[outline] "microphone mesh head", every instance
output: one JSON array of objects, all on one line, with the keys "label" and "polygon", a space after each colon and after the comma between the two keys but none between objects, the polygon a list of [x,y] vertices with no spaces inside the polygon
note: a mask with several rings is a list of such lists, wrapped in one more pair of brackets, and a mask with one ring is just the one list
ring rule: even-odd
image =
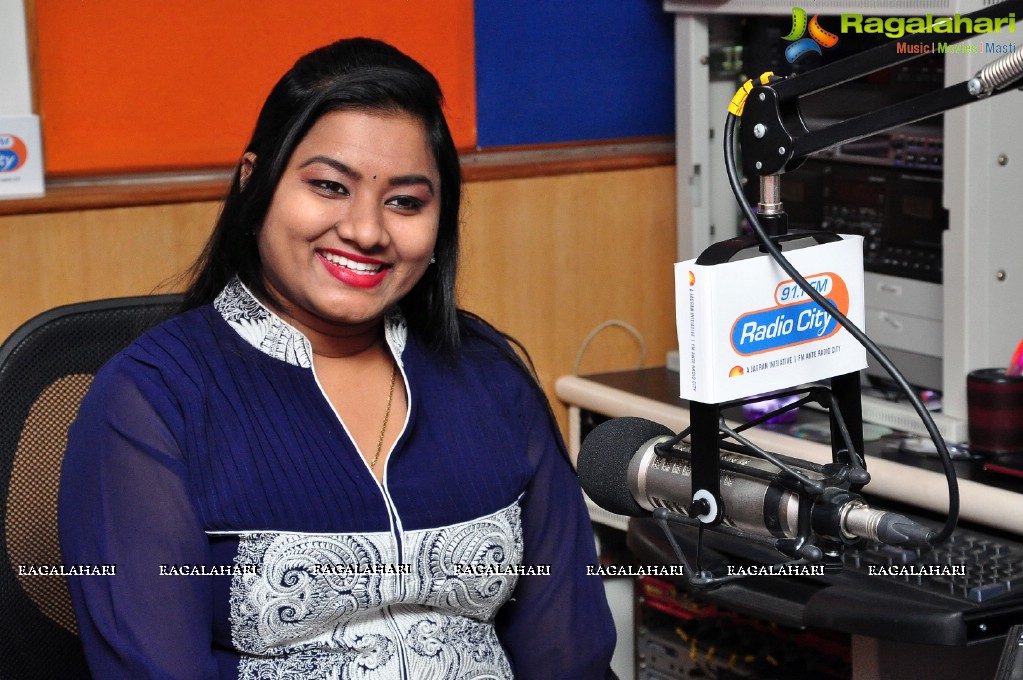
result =
[{"label": "microphone mesh head", "polygon": [[583,490],[598,505],[608,511],[625,516],[645,516],[650,513],[637,503],[631,492],[628,477],[629,464],[641,447],[653,438],[664,436],[674,437],[674,433],[669,428],[649,420],[635,417],[622,417],[609,420],[597,426],[582,442],[577,460],[577,473]]}]

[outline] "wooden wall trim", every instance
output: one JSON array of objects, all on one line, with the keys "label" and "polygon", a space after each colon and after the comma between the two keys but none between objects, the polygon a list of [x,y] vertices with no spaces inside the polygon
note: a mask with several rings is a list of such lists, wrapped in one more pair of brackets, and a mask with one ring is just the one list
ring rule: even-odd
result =
[{"label": "wooden wall trim", "polygon": [[[203,171],[156,173],[49,180],[46,187],[46,196],[38,198],[0,200],[0,215],[31,214],[220,200],[227,191],[232,169],[212,169]],[[465,182],[524,178],[593,172],[624,170],[673,165],[675,161],[675,145],[673,140],[657,139],[473,151],[460,154]]]},{"label": "wooden wall trim", "polygon": [[207,172],[191,173],[151,173],[129,176],[115,176],[47,181],[45,196],[39,198],[0,200],[0,215],[33,214],[180,203],[188,203],[222,199],[227,189],[231,173],[226,170],[212,170]]},{"label": "wooden wall trim", "polygon": [[534,177],[636,169],[671,165],[675,164],[675,144],[673,139],[638,140],[583,144],[570,144],[528,148],[515,148],[484,150],[462,155],[461,160],[465,182],[509,179],[524,179]]}]

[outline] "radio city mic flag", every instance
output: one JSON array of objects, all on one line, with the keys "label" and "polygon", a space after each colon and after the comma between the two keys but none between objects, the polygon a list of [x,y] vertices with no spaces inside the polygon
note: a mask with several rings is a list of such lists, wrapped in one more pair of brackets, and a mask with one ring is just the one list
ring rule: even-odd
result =
[{"label": "radio city mic flag", "polygon": [[[812,300],[770,257],[765,255],[714,265],[697,265],[695,259],[675,264],[677,330],[680,350],[680,397],[706,403],[719,403],[821,380],[866,368],[866,351],[828,312]],[[820,294],[858,326],[862,327],[864,315],[862,236],[843,236],[842,240],[785,252],[787,258]]]}]

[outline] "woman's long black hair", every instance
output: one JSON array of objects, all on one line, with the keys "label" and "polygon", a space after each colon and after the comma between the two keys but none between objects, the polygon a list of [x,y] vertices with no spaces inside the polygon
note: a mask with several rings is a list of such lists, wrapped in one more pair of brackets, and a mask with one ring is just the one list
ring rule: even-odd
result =
[{"label": "woman's long black hair", "polygon": [[243,184],[239,169],[235,173],[221,213],[209,240],[191,270],[191,282],[185,293],[184,310],[210,303],[235,275],[258,296],[272,300],[264,285],[256,235],[265,218],[279,181],[295,149],[314,124],[327,113],[345,108],[411,115],[422,123],[441,178],[439,227],[434,255],[435,261],[400,304],[409,325],[431,347],[449,355],[461,345],[455,288],[459,251],[458,237],[461,178],[458,155],[442,111],[443,95],[434,76],[413,59],[386,43],[366,38],[340,40],[303,56],[278,82],[264,103],[246,151],[256,157],[251,173]]}]

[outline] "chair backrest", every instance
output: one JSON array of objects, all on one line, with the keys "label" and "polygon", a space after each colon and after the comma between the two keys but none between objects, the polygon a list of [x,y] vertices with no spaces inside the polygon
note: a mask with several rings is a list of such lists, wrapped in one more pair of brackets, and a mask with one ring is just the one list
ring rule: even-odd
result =
[{"label": "chair backrest", "polygon": [[64,576],[43,574],[61,565],[57,526],[57,501],[60,472],[66,446],[67,430],[77,414],[79,404],[98,369],[139,335],[176,312],[182,302],[179,294],[112,299],[68,305],[45,312],[22,325],[0,348],[0,538],[3,542],[0,563],[0,680],[26,680],[34,678],[89,678]]}]

